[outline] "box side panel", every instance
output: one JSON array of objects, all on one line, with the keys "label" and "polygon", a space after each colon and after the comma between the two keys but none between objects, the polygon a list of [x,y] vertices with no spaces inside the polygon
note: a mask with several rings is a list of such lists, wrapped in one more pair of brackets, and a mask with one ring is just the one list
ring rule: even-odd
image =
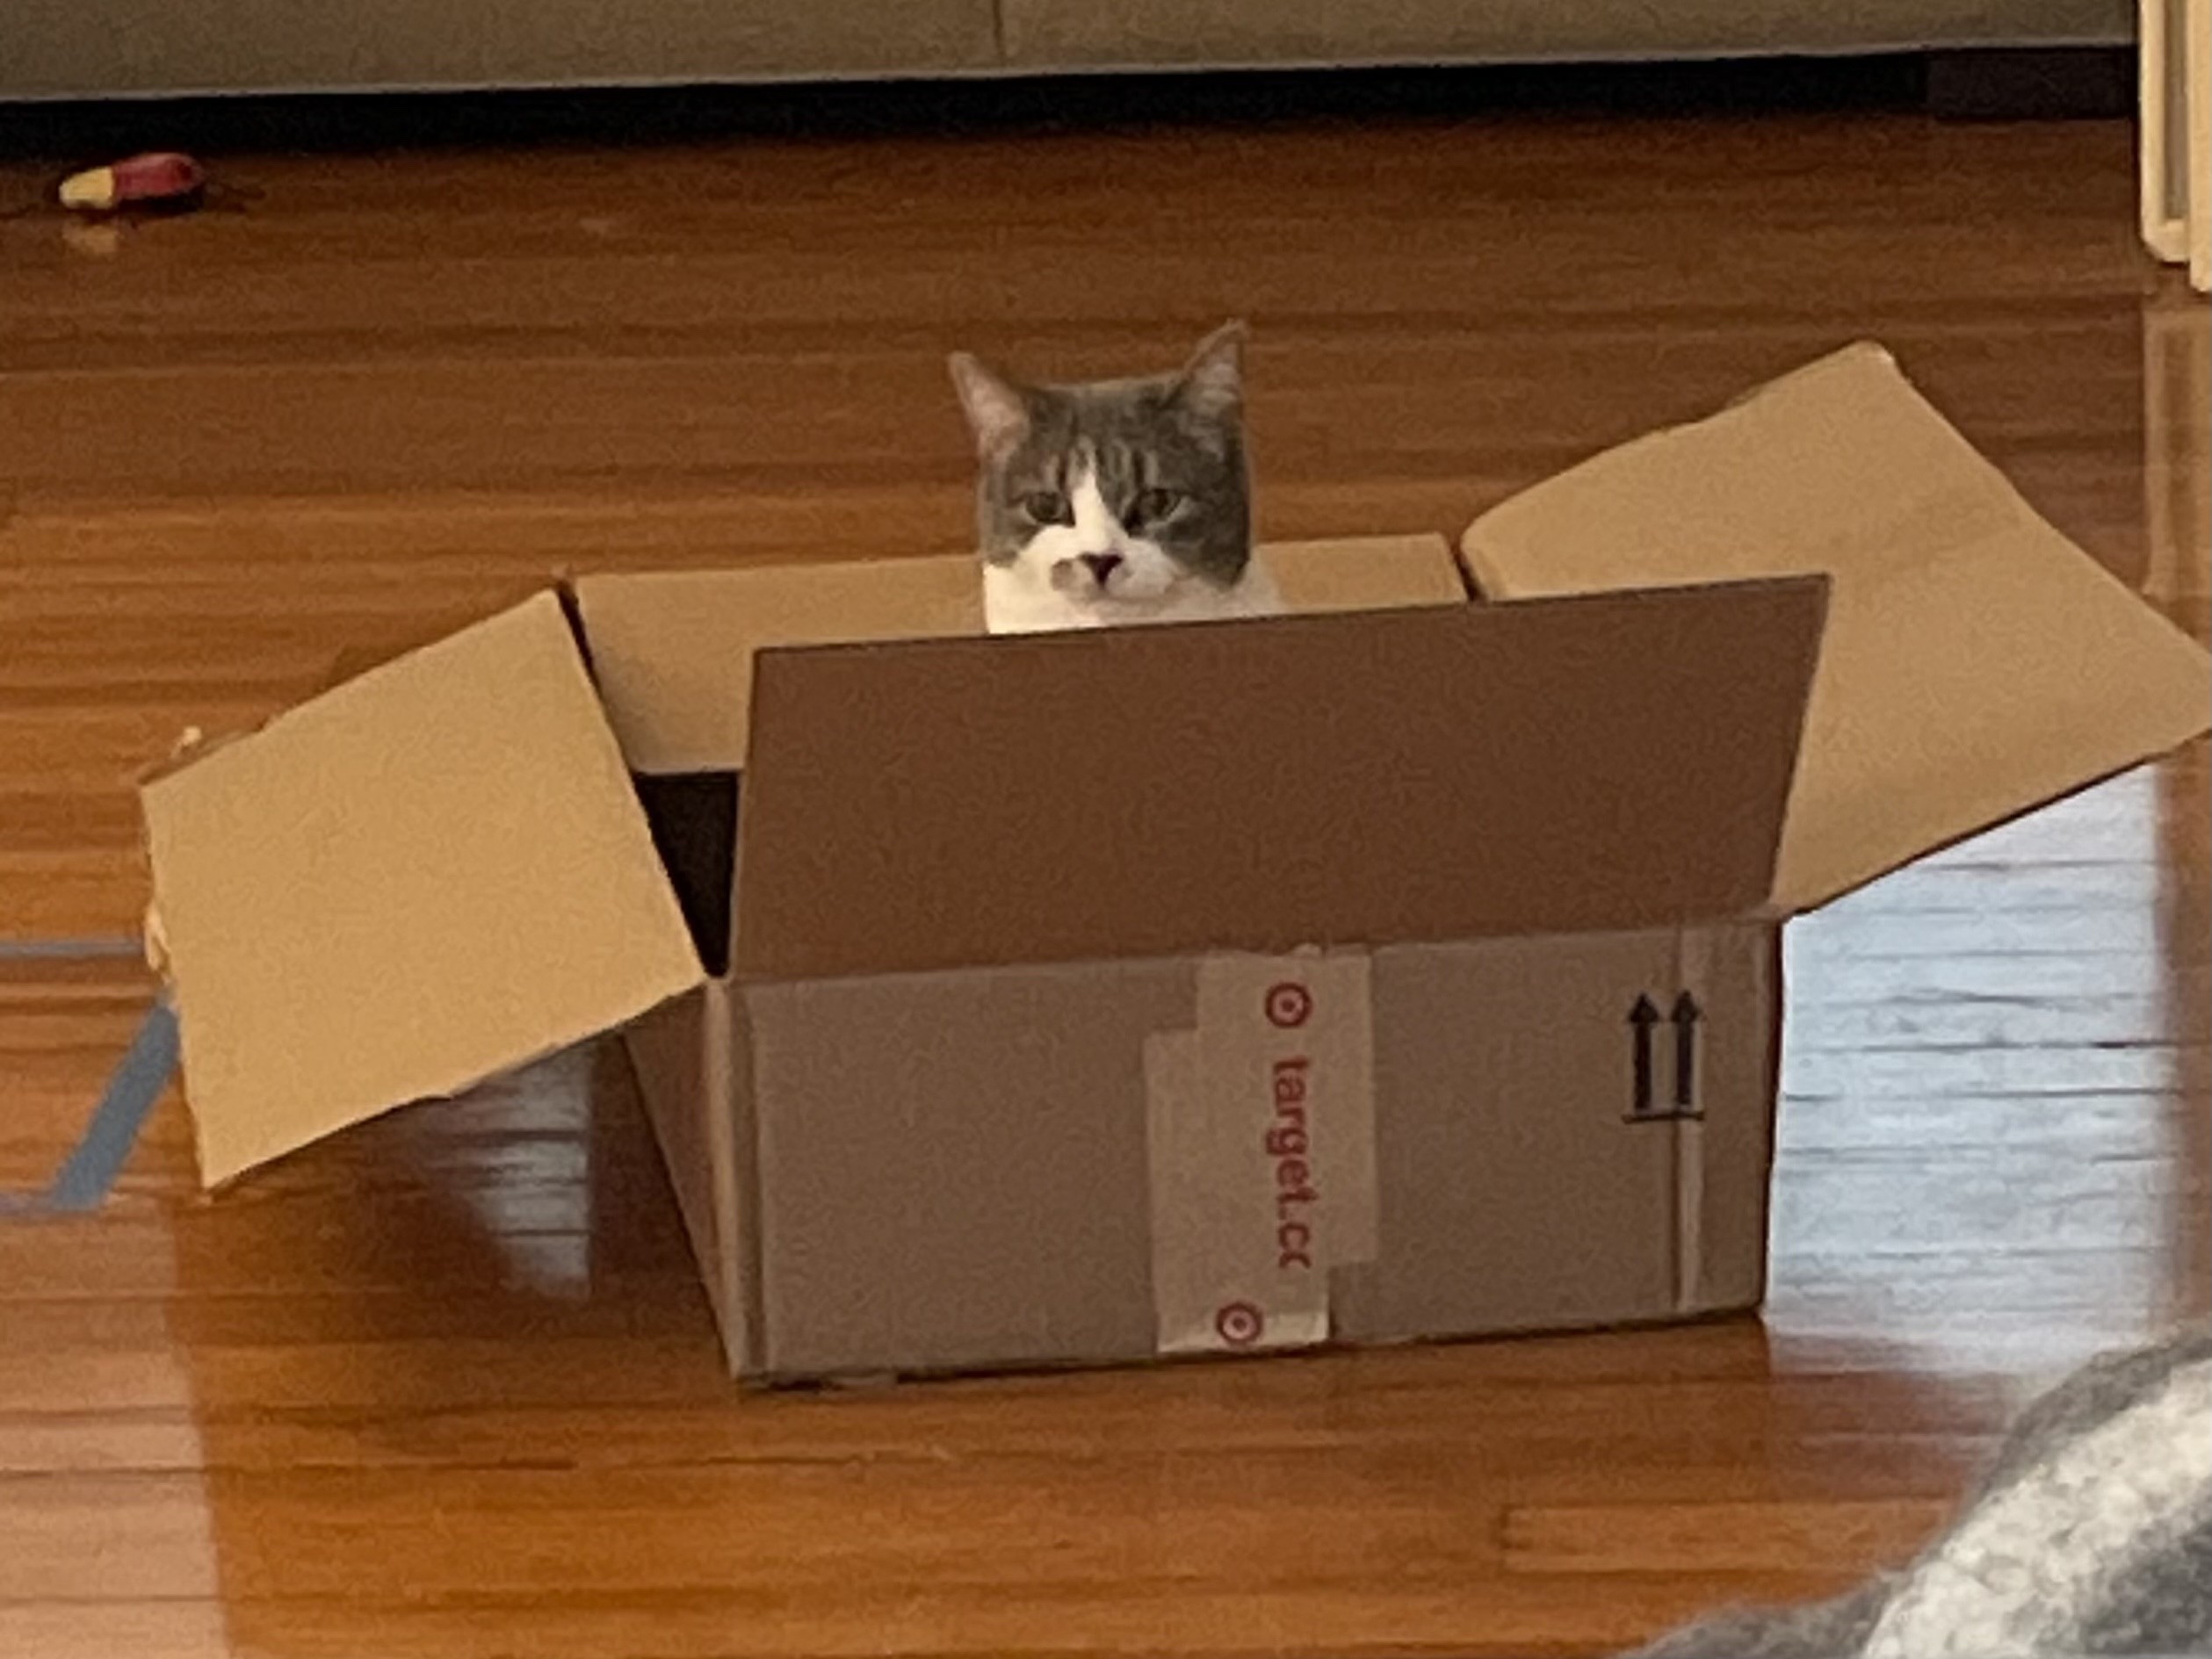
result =
[{"label": "box side panel", "polygon": [[[758,1036],[757,1187],[759,1311],[751,1373],[784,1381],[856,1373],[972,1371],[1146,1360],[1162,1349],[1162,1195],[1182,1203],[1182,1172],[1161,1167],[1159,1058],[1203,1031],[1209,960],[983,970],[751,988],[742,993]],[[1356,960],[1369,992],[1376,1198],[1366,1244],[1335,1256],[1314,1340],[1399,1341],[1661,1320],[1756,1304],[1763,1290],[1777,1012],[1776,929],[1755,925],[1394,948]],[[1191,1154],[1219,1167],[1204,1180],[1238,1181],[1240,1155],[1218,1147]],[[1242,1270],[1233,1227],[1222,1243],[1224,1284]],[[1248,1090],[1204,1107],[1233,1114]]]},{"label": "box side panel", "polygon": [[[1377,954],[1373,971],[1381,1249],[1376,1263],[1341,1273],[1338,1333],[1355,1341],[1407,1339],[1666,1317],[1677,1312],[1675,1122],[1659,1111],[1672,1086],[1659,1025],[1636,1020],[1639,1003],[1662,1010],[1672,1001],[1678,935],[1670,931],[1392,948]],[[1637,1121],[1640,1079],[1651,1121]]]},{"label": "box side panel", "polygon": [[1191,963],[1153,963],[974,971],[748,987],[741,992],[752,1028],[756,1106],[763,1347],[759,1369],[779,1377],[1143,1359],[1154,1352],[1144,1051],[1149,1035],[1190,1024],[1196,986]]},{"label": "box side panel", "polygon": [[724,1255],[706,1129],[704,1043],[705,986],[645,1015],[623,1030],[621,1039],[707,1293],[719,1319],[726,1302],[730,1278]]},{"label": "box side panel", "polygon": [[731,992],[726,981],[715,981],[631,1024],[622,1036],[732,1367],[741,1372],[750,1360],[745,1278],[741,1259],[737,1173],[731,1096],[736,1082],[730,1059]]},{"label": "box side panel", "polygon": [[[1688,931],[1681,937],[1679,985],[1692,999],[1693,1102],[1698,1116],[1680,1124],[1680,1189],[1683,1203],[1678,1306],[1684,1314],[1730,1311],[1755,1308],[1765,1298],[1782,1005],[1779,927],[1747,925]],[[1681,1040],[1671,1019],[1669,1036]]]}]

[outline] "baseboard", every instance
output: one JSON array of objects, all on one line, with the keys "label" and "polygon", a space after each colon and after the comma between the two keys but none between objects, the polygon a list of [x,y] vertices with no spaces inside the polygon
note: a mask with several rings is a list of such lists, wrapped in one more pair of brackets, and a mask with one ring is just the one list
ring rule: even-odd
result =
[{"label": "baseboard", "polygon": [[638,145],[766,136],[853,136],[926,132],[1088,128],[1195,124],[1258,126],[1363,119],[1601,119],[1607,116],[1741,119],[1818,113],[1931,113],[1941,119],[2037,119],[2124,114],[2133,110],[2133,47],[1892,53],[1853,57],[1081,76],[812,84],[263,95],[0,105],[0,159],[90,162],[145,148],[183,148],[210,155],[280,151],[361,151],[529,144]]},{"label": "baseboard", "polygon": [[1939,119],[1961,121],[2119,119],[2131,115],[2136,105],[2136,55],[2133,47],[2085,46],[2071,47],[1937,51],[1927,55],[1926,98],[1928,112]]}]

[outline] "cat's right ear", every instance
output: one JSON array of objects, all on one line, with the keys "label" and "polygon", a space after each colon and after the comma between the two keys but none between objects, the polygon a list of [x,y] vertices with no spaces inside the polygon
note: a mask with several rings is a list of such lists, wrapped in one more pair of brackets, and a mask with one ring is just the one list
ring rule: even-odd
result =
[{"label": "cat's right ear", "polygon": [[1026,400],[1020,390],[969,353],[953,353],[948,364],[980,457],[987,461],[1002,458],[1019,443],[1028,429],[1030,416]]}]

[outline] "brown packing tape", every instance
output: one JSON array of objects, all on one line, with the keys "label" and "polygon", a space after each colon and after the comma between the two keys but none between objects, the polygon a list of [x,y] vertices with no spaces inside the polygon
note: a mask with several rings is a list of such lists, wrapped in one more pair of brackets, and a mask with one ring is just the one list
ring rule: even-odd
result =
[{"label": "brown packing tape", "polygon": [[1702,1245],[1705,1201],[1704,1052],[1710,1023],[1716,1014],[1708,956],[1710,932],[1686,929],[1678,934],[1676,957],[1677,999],[1669,1013],[1673,1025],[1675,1106],[1683,1113],[1673,1126],[1674,1188],[1673,1306],[1678,1314],[1691,1311],[1703,1278]]}]

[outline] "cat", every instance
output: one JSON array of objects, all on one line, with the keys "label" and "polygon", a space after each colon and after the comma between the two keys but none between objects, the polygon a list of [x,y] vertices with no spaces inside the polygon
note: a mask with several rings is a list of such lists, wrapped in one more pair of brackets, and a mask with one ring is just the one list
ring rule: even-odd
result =
[{"label": "cat", "polygon": [[2093,1360],[2029,1408],[2013,1426],[1992,1467],[1947,1528],[1912,1562],[1829,1601],[1793,1608],[1732,1611],[1696,1622],[1637,1650],[1624,1659],[2167,1659],[2212,1655],[2212,1331],[2198,1327],[2136,1351]]},{"label": "cat", "polygon": [[965,352],[951,357],[951,372],[974,440],[979,465],[976,497],[986,624],[990,633],[1018,633],[1274,615],[1283,610],[1281,595],[1252,552],[1249,472],[1243,422],[1242,323],[1230,322],[1209,335],[1177,372],[1068,385],[1030,385],[1008,379]]}]

